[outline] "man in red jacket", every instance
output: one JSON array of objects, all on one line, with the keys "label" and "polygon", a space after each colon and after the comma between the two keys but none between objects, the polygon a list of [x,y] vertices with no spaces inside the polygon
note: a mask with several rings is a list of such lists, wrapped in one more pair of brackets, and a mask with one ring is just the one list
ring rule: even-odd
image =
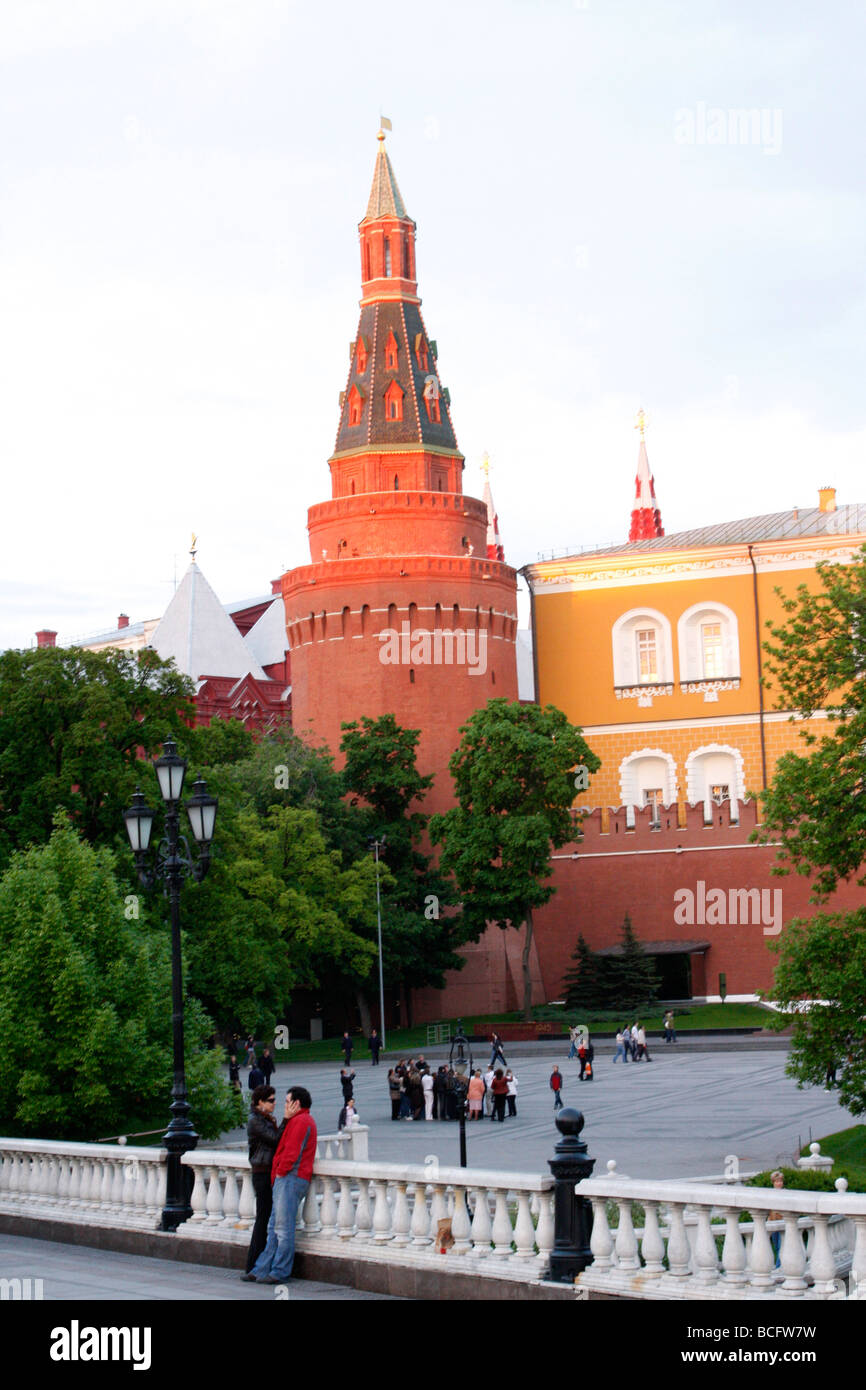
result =
[{"label": "man in red jacket", "polygon": [[317,1142],[317,1128],[311,1113],[311,1096],[304,1087],[294,1086],[288,1092],[284,1109],[285,1122],[272,1164],[273,1203],[265,1248],[250,1273],[242,1276],[245,1281],[269,1284],[283,1284],[290,1278],[294,1257],[295,1235],[298,1209],[306,1194],[312,1174]]},{"label": "man in red jacket", "polygon": [[562,1080],[562,1076],[559,1070],[558,1066],[554,1065],[549,1084],[554,1093],[554,1111],[558,1108],[562,1108],[563,1103],[561,1098]]}]

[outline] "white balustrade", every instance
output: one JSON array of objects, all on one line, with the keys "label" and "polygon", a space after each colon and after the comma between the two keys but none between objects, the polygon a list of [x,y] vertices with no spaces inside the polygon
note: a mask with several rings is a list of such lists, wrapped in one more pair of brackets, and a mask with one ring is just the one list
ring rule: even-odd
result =
[{"label": "white balustrade", "polygon": [[[834,1299],[866,1296],[866,1195],[839,1190],[834,1193],[711,1184],[626,1180],[609,1171],[608,1176],[583,1180],[574,1190],[592,1203],[593,1223],[590,1244],[594,1263],[579,1276],[578,1287],[635,1298],[684,1299]],[[770,1237],[780,1234],[778,1264]]]},{"label": "white balustrade", "polygon": [[0,1211],[22,1213],[35,1218],[48,1217],[92,1225],[155,1226],[159,1220],[164,1182],[165,1151],[157,1148],[4,1138],[0,1140]]}]

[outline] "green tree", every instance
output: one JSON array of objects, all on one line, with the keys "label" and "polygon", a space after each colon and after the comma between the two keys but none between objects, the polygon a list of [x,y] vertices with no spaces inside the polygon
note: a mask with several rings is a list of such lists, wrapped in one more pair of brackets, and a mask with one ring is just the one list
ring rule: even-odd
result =
[{"label": "green tree", "polygon": [[866,1027],[864,1023],[864,997],[866,993],[866,908],[846,914],[817,914],[812,920],[793,920],[771,946],[780,956],[770,997],[784,1011],[777,1026],[793,1026],[793,1036],[786,1069],[802,1089],[805,1084],[824,1085],[829,1070],[839,1067],[837,1078],[839,1102],[855,1115],[866,1113]]},{"label": "green tree", "polygon": [[568,1009],[590,1009],[600,1007],[599,957],[593,953],[581,932],[571,958],[573,965],[564,977],[565,1004]]},{"label": "green tree", "polygon": [[[167,935],[149,925],[139,905],[125,899],[115,877],[113,853],[87,845],[61,813],[47,844],[15,855],[0,880],[0,1012],[14,1063],[0,1069],[0,1120],[6,1132],[51,1138],[92,1139],[167,1122],[172,1073],[170,948]],[[216,1062],[202,1047],[213,1026],[195,1001],[188,1001],[186,1043],[194,1119],[204,1137],[214,1137],[237,1121],[238,1107],[227,1084],[215,1085]],[[195,1114],[195,1091],[208,1099],[202,1115]]]},{"label": "green tree", "polygon": [[[828,716],[825,734],[801,730],[804,752],[784,754],[777,763],[771,786],[762,794],[764,822],[752,837],[765,843],[782,841],[773,872],[813,876],[812,901],[820,904],[844,881],[866,882],[863,872],[866,839],[866,546],[850,565],[817,565],[820,590],[813,592],[800,585],[795,598],[783,599],[786,622],[770,628],[773,640],[764,644],[770,659],[766,667],[778,690],[777,707],[792,712],[792,718],[808,719],[821,710]],[[866,909],[844,914],[819,914],[809,920],[793,920],[771,945],[779,957],[772,990],[765,996],[786,1011],[777,1020],[778,1028],[793,1023],[794,1034],[786,1069],[800,1084],[822,1084],[828,1067],[842,1065],[839,1100],[856,1114],[866,1111],[866,1064],[863,1017],[866,994]]]},{"label": "green tree", "polygon": [[73,648],[46,648],[23,651],[9,650],[0,655],[0,870],[14,850],[48,841],[56,809],[63,808],[90,843],[112,845],[123,832],[120,814],[141,775],[140,755],[158,752],[161,741],[193,719],[192,683],[148,648],[137,654],[116,651],[91,652]]},{"label": "green tree", "polygon": [[523,950],[524,1016],[531,1017],[532,990],[530,967],[534,910],[549,901],[556,889],[544,881],[551,876],[550,851],[580,837],[570,810],[575,794],[573,770],[578,765],[593,773],[601,766],[581,734],[558,709],[496,699],[474,713],[462,730],[462,741],[449,763],[459,805],[430,820],[432,841],[443,844],[442,870],[453,873],[461,894],[468,939],[478,939],[488,922],[525,929]]},{"label": "green tree", "polygon": [[603,986],[606,1007],[620,1008],[629,1012],[652,1000],[658,991],[659,979],[652,957],[645,954],[627,912],[621,928],[620,954],[604,957]]},{"label": "green tree", "polygon": [[[434,779],[417,771],[416,754],[420,731],[400,727],[391,713],[374,720],[364,716],[359,722],[344,723],[341,749],[345,757],[344,786],[351,793],[366,840],[385,840],[379,855],[391,877],[382,890],[383,940],[383,976],[388,985],[403,991],[407,1023],[411,1024],[410,989],[427,986],[443,988],[446,970],[460,970],[466,962],[456,951],[464,939],[461,914],[451,910],[457,900],[452,883],[420,848],[428,818],[417,808]],[[367,992],[359,989],[358,1001],[365,1033],[372,1025]]]},{"label": "green tree", "polygon": [[248,806],[220,829],[221,856],[203,883],[188,894],[190,984],[224,1030],[240,1028],[271,1032],[294,989],[316,987],[325,975],[335,972],[355,984],[368,978],[375,955],[375,867],[367,856],[344,867],[339,851],[329,849],[315,810],[273,805],[264,817]]}]

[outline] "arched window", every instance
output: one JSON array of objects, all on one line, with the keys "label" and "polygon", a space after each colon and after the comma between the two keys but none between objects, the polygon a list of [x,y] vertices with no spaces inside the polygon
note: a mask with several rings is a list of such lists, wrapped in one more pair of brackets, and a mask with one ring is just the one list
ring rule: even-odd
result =
[{"label": "arched window", "polygon": [[612,632],[614,683],[615,687],[667,684],[673,680],[673,659],[670,621],[657,610],[643,608],[629,610],[615,622]]},{"label": "arched window", "polygon": [[404,393],[397,380],[391,380],[384,394],[385,414],[386,422],[394,422],[403,420],[403,403]]},{"label": "arched window", "polygon": [[733,821],[738,820],[738,803],[745,799],[744,759],[739,749],[727,745],[712,744],[702,746],[692,752],[686,760],[687,790],[687,800],[692,804],[704,802],[704,818],[708,823],[713,817],[713,807],[730,803],[730,816]]},{"label": "arched window", "polygon": [[620,764],[620,792],[622,805],[641,807],[648,805],[653,807],[652,821],[658,822],[660,809],[675,803],[677,799],[677,778],[675,761],[671,755],[657,748],[645,748],[628,755]]},{"label": "arched window", "polygon": [[388,336],[385,343],[385,369],[391,371],[396,371],[398,368],[398,344],[395,336],[393,330],[389,330]]},{"label": "arched window", "polygon": [[392,259],[390,238],[386,237],[384,241],[384,272],[385,276],[391,276],[392,270]]},{"label": "arched window", "polygon": [[351,428],[360,424],[362,419],[364,400],[363,395],[356,384],[353,383],[348,394],[348,423]]},{"label": "arched window", "polygon": [[738,679],[740,675],[738,624],[736,614],[725,605],[712,601],[706,601],[692,606],[683,613],[678,621],[678,637],[680,680],[697,682],[711,680]]}]

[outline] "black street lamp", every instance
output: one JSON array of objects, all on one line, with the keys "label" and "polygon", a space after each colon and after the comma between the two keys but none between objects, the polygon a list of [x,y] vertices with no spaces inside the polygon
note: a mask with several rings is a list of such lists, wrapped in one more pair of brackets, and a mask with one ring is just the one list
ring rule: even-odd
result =
[{"label": "black street lamp", "polygon": [[460,1166],[465,1168],[467,1164],[466,1133],[466,1108],[469,1080],[473,1073],[473,1061],[470,1044],[463,1030],[462,1021],[458,1019],[457,1032],[451,1044],[449,1062],[452,1072],[452,1087],[459,1124]]},{"label": "black street lamp", "polygon": [[192,877],[200,883],[208,870],[218,800],[210,796],[201,777],[196,781],[186,807],[193,836],[199,848],[198,860],[193,861],[187,840],[180,832],[180,802],[187,764],[179,755],[171,736],[164,744],[164,755],[153,762],[165,808],[165,833],[153,862],[149,849],[155,814],[137,787],[131,806],[123,815],[141,884],[149,890],[162,880],[170,903],[172,939],[172,1015],[173,1055],[172,1118],[163,1140],[168,1153],[166,1201],[159,1229],[173,1231],[192,1215],[182,1169],[182,1155],[197,1145],[198,1136],[189,1118],[184,1059],[184,1030],[180,914],[180,889],[182,878]]}]

